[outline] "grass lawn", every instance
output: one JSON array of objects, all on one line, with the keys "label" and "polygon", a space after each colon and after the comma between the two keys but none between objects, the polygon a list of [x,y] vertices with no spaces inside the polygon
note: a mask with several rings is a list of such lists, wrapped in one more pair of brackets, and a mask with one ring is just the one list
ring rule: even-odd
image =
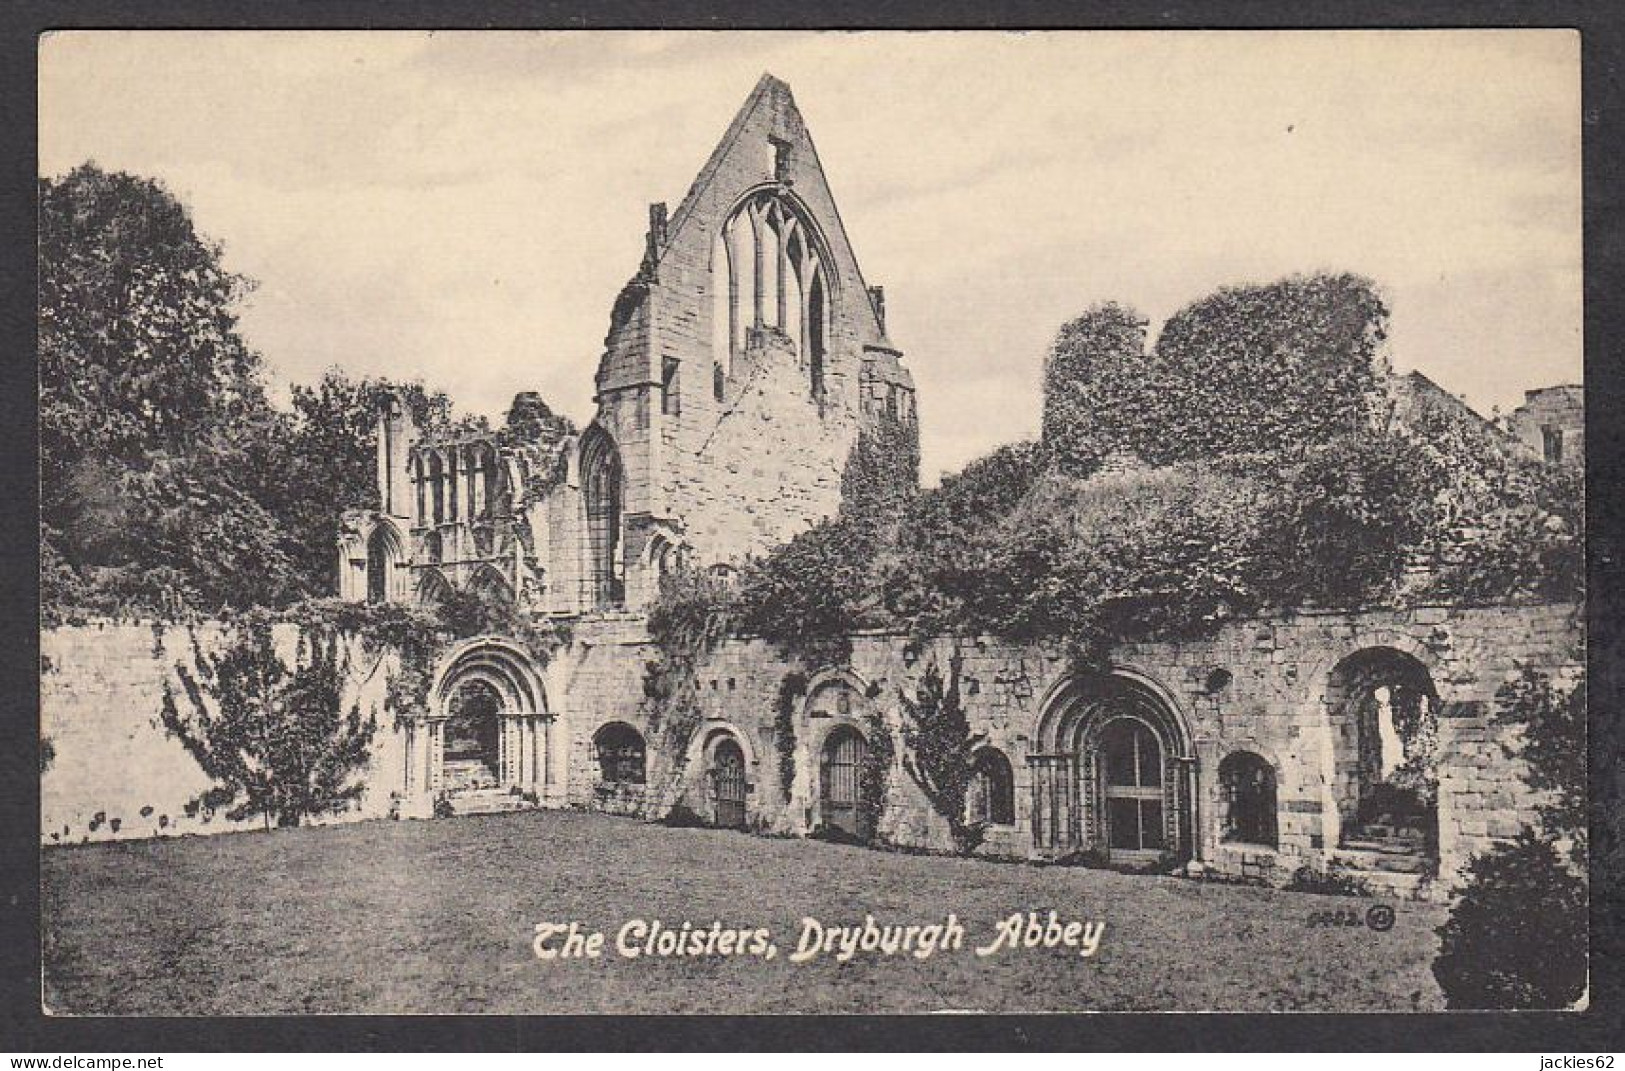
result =
[{"label": "grass lawn", "polygon": [[[1314,912],[1351,908],[1363,917],[1371,901],[1086,870],[902,855],[808,841],[768,839],[723,831],[671,829],[600,815],[552,811],[46,849],[42,860],[46,1006],[56,1014],[435,1013],[711,1013],[1151,1010],[1408,1010],[1443,1006],[1429,969],[1442,907],[1392,902],[1398,918],[1391,931],[1308,925]],[[828,956],[791,964],[803,916],[861,926],[867,912],[883,923],[929,924],[952,911],[966,928],[965,948],[924,959],[863,953],[843,964]],[[617,929],[633,918],[771,929],[777,957],[623,958],[613,948]],[[1043,948],[976,957],[1002,917],[1029,910],[1106,923],[1096,956]],[[541,961],[531,951],[535,923],[574,920],[607,934],[603,958]]]}]

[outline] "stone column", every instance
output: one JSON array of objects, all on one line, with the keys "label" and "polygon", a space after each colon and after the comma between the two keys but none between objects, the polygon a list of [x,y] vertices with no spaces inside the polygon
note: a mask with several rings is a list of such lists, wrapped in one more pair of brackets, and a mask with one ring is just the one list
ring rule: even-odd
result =
[{"label": "stone column", "polygon": [[429,725],[429,745],[426,749],[427,769],[426,783],[431,793],[439,792],[443,783],[443,722],[433,720]]}]

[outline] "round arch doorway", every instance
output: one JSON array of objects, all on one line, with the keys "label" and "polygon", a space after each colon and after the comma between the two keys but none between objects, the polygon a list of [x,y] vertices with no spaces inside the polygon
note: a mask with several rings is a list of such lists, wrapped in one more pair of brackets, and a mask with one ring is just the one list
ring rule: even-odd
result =
[{"label": "round arch doorway", "polygon": [[1197,796],[1196,763],[1188,727],[1172,701],[1152,681],[1125,669],[1084,675],[1061,682],[1046,703],[1033,736],[1037,745],[1027,758],[1033,793],[1032,825],[1035,851],[1052,859],[1083,851],[1132,868],[1196,856],[1192,802]]},{"label": "round arch doorway", "polygon": [[555,802],[564,779],[555,772],[554,725],[539,672],[522,649],[499,637],[475,637],[451,649],[436,670],[424,712],[405,725],[404,813],[436,813],[442,801],[461,799],[471,808],[470,798],[501,795],[518,800],[529,792],[534,800]]}]

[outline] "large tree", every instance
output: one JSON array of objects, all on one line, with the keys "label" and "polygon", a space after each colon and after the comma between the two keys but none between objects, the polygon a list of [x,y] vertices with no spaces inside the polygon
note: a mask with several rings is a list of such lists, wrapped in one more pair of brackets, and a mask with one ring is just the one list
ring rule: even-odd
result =
[{"label": "large tree", "polygon": [[244,480],[279,421],[261,388],[261,361],[237,331],[237,308],[251,283],[222,266],[221,247],[198,234],[187,211],[160,183],[87,165],[40,184],[40,389],[43,587],[48,616],[77,609],[146,612],[218,608],[286,598],[293,583],[286,532]]}]

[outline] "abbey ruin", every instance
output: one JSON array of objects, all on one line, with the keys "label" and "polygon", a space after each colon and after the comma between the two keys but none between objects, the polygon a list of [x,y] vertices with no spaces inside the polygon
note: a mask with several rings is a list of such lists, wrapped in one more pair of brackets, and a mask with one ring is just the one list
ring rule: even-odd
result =
[{"label": "abbey ruin", "polygon": [[[675,211],[651,205],[643,262],[615,300],[595,379],[596,411],[579,435],[562,431],[519,444],[424,435],[400,403],[377,413],[377,507],[343,515],[337,549],[341,597],[355,602],[426,602],[469,589],[515,603],[535,620],[568,623],[568,642],[544,662],[510,635],[474,636],[449,648],[434,668],[425,709],[381,732],[355,818],[416,818],[530,807],[578,807],[660,819],[680,806],[710,824],[802,836],[821,830],[933,849],[947,846],[947,829],[892,756],[878,829],[869,827],[863,800],[876,734],[896,736],[897,697],[929,663],[947,664],[949,641],[921,650],[899,634],[860,633],[843,663],[804,667],[760,639],[727,639],[696,666],[700,722],[675,753],[664,753],[644,685],[654,650],[645,621],[664,574],[691,568],[726,582],[747,556],[764,553],[838,510],[842,468],[863,431],[886,419],[918,434],[915,382],[886,322],[884,291],[864,278],[810,136],[786,84],[767,76],[756,86]],[[1278,882],[1302,866],[1336,867],[1399,895],[1439,895],[1470,856],[1534,818],[1534,801],[1504,747],[1517,741],[1490,716],[1497,687],[1523,666],[1572,684],[1583,673],[1578,606],[1513,604],[1312,611],[1226,624],[1205,641],[1140,643],[1113,650],[1109,672],[1079,673],[1058,647],[981,640],[962,644],[964,698],[975,729],[986,735],[970,806],[989,832],[982,853],[1044,860],[1091,854],[1115,866],[1156,865]],[[45,634],[46,657],[75,671],[43,680],[46,730],[57,742],[58,766],[44,778],[44,839],[210,832],[181,810],[200,782],[186,755],[150,723],[164,671],[148,627],[93,622]],[[1438,725],[1435,832],[1392,821],[1372,802],[1407,756],[1398,724],[1424,716]],[[1516,438],[1556,463],[1574,463],[1579,453],[1578,388],[1532,393]],[[108,748],[126,748],[138,776],[115,784],[99,775]],[[354,682],[361,703],[380,704],[386,675],[374,667]]]}]

